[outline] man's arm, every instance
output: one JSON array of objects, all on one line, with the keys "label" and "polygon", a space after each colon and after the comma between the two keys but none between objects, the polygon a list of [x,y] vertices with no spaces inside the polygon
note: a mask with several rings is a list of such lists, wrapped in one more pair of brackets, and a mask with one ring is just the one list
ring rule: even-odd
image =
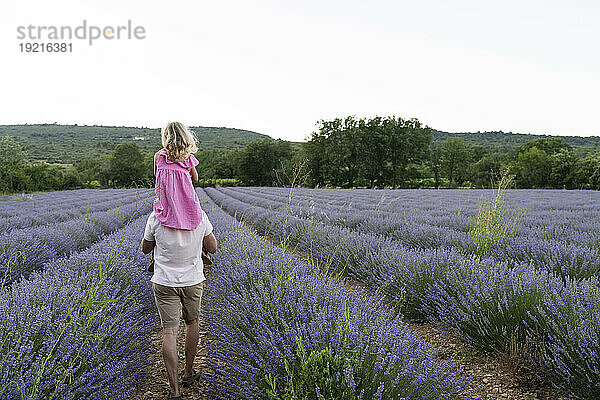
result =
[{"label": "man's arm", "polygon": [[155,246],[155,242],[153,241],[147,241],[146,239],[142,239],[141,250],[144,254],[148,254],[149,253],[153,250]]},{"label": "man's arm", "polygon": [[217,241],[213,233],[211,233],[203,238],[203,248],[210,253],[215,253],[217,249]]}]

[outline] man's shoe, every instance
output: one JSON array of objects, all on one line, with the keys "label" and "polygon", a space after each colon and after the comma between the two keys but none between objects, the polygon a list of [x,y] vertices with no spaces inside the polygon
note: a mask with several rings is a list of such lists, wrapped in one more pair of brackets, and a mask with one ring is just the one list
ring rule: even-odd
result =
[{"label": "man's shoe", "polygon": [[185,375],[182,379],[182,385],[185,386],[189,386],[191,385],[199,379],[201,375],[201,372],[197,372],[194,370],[192,370],[192,374],[186,377]]}]

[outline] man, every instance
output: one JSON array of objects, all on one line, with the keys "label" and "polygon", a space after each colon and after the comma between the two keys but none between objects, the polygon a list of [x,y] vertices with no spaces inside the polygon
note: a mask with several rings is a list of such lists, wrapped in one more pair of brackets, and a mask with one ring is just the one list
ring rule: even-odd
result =
[{"label": "man", "polygon": [[170,399],[181,399],[178,378],[178,364],[177,335],[181,314],[186,324],[185,347],[185,367],[182,382],[185,387],[195,382],[201,375],[193,369],[199,338],[199,312],[205,280],[201,255],[203,248],[211,253],[216,252],[217,242],[212,232],[213,228],[205,212],[202,210],[202,219],[196,230],[183,230],[166,227],[161,224],[153,212],[149,215],[142,241],[142,252],[147,254],[154,250],[154,273],[151,280],[163,331],[162,353],[168,375],[170,387]]}]

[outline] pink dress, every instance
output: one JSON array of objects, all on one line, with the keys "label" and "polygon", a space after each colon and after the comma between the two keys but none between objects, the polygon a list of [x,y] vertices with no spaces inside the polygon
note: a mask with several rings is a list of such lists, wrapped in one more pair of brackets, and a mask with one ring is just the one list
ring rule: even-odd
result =
[{"label": "pink dress", "polygon": [[156,165],[156,185],[155,189],[156,197],[154,203],[154,211],[157,218],[163,226],[179,229],[190,230],[196,229],[202,220],[202,212],[198,198],[193,186],[190,173],[191,169],[199,164],[198,160],[192,155],[185,161],[181,162],[172,162],[167,159],[166,151],[163,147],[158,153]]}]

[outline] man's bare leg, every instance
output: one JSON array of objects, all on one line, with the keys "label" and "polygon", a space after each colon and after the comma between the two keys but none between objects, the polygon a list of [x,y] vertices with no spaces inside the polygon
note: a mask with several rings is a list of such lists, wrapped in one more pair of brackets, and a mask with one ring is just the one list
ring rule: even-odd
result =
[{"label": "man's bare leg", "polygon": [[178,362],[177,339],[178,328],[163,328],[163,338],[162,353],[167,372],[171,392],[171,396],[180,396],[178,378]]},{"label": "man's bare leg", "polygon": [[197,349],[199,340],[199,319],[197,318],[186,324],[185,347],[185,364],[184,377],[190,376],[193,372],[194,361],[197,353]]}]

